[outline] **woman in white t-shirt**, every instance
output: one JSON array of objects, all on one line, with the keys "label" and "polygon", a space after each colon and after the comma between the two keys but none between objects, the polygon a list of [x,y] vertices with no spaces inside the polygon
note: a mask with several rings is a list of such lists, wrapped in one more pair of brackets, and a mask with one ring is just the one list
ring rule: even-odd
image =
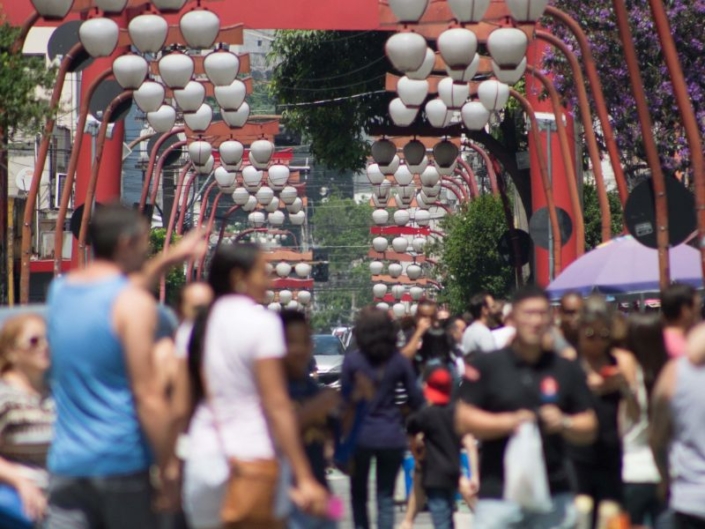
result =
[{"label": "woman in white t-shirt", "polygon": [[[215,297],[204,326],[204,317],[196,322],[191,352],[198,348],[198,336],[203,338],[202,368],[205,398],[201,398],[189,428],[189,449],[184,472],[184,509],[193,529],[215,529],[221,527],[221,508],[231,466],[242,471],[274,466],[279,452],[287,459],[296,479],[296,487],[291,496],[301,509],[319,515],[324,514],[329,494],[314,478],[301,445],[292,404],[289,399],[281,360],[286,351],[281,320],[262,306],[270,283],[264,256],[255,245],[221,245],[213,257],[208,280]],[[276,512],[272,503],[271,521],[255,523],[245,518],[237,527],[244,529],[281,527],[283,512]]]}]

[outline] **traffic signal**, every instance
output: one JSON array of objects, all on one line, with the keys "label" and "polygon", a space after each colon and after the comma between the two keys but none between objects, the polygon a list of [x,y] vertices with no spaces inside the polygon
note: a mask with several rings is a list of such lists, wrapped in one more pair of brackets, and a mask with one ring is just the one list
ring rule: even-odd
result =
[{"label": "traffic signal", "polygon": [[313,249],[312,270],[312,277],[315,282],[329,282],[329,269],[328,252],[320,249]]}]

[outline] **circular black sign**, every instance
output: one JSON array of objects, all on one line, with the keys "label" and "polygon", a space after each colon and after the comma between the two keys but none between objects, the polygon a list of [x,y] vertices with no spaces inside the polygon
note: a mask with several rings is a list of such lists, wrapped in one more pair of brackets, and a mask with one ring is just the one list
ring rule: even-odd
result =
[{"label": "circular black sign", "polygon": [[[633,189],[626,203],[624,211],[624,217],[629,233],[640,243],[651,248],[657,249],[657,231],[655,207],[655,198],[651,179],[647,179]],[[694,195],[679,181],[671,177],[666,177],[669,243],[671,247],[682,243],[690,236],[697,226]]]},{"label": "circular black sign", "polygon": [[[65,56],[79,41],[79,28],[83,22],[79,20],[66,22],[58,27],[52,34],[48,42],[48,53],[49,59],[53,61],[58,56]],[[93,59],[84,49],[76,55],[68,71],[73,73],[81,71],[93,63]]]},{"label": "circular black sign", "polygon": [[[511,235],[513,234],[508,229],[500,238],[498,242],[498,251],[506,263],[514,265],[515,261],[514,252],[514,247]],[[519,250],[519,258],[522,265],[528,264],[530,259],[531,237],[526,231],[519,229],[515,229],[514,232],[518,240]]]},{"label": "circular black sign", "polygon": [[[537,246],[545,249],[549,249],[549,237],[550,225],[548,208],[544,207],[535,212],[530,220],[529,227],[529,232],[532,239]],[[565,245],[572,235],[573,225],[571,217],[564,209],[557,207],[557,213],[560,231],[560,236],[561,246]],[[554,234],[554,243],[558,238]]]},{"label": "circular black sign", "polygon": [[[173,149],[168,154],[164,162],[164,167],[177,163],[180,158],[182,153],[182,149]],[[166,150],[166,149],[180,141],[177,135],[168,136],[168,139],[164,141],[158,150],[158,156],[161,157]],[[160,135],[156,135],[148,140],[147,152],[151,154],[156,144],[160,137]]]},{"label": "circular black sign", "polygon": [[[125,91],[115,80],[104,80],[96,89],[89,103],[89,110],[91,115],[100,121],[102,121],[103,113],[114,99]],[[116,107],[111,115],[110,124],[123,120],[128,114],[132,104],[131,98],[128,98]]]}]

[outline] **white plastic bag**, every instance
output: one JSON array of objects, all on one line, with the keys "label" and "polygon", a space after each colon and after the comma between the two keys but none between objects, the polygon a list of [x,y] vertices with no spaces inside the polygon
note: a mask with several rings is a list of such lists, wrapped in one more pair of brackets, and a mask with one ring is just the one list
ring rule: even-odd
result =
[{"label": "white plastic bag", "polygon": [[548,482],[540,432],[537,425],[531,421],[521,425],[516,433],[510,438],[505,450],[504,459],[504,499],[516,503],[526,510],[532,512],[549,512],[552,507],[552,502]]}]

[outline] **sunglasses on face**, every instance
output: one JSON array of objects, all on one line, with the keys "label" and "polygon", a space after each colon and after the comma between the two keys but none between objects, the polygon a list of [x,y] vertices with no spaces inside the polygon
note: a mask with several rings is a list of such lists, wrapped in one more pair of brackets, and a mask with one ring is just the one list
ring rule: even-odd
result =
[{"label": "sunglasses on face", "polygon": [[586,328],[584,332],[585,337],[591,340],[595,340],[599,339],[604,340],[609,340],[611,337],[611,331],[604,329],[599,332],[592,328]]}]

